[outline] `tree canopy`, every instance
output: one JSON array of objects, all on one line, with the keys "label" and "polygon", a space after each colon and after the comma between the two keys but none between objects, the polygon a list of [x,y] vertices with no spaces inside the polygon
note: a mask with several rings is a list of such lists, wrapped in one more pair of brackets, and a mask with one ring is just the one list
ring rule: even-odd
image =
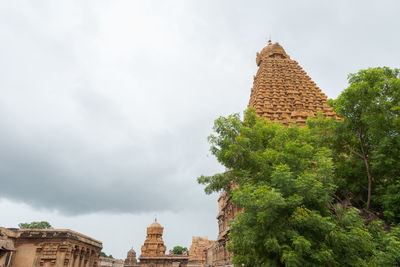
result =
[{"label": "tree canopy", "polygon": [[341,193],[357,197],[357,205],[377,211],[385,211],[386,218],[393,222],[400,222],[400,197],[398,193],[400,188],[400,82],[399,69],[381,68],[373,68],[362,70],[357,73],[349,75],[349,85],[336,100],[332,101],[335,111],[345,120],[338,124],[334,132],[337,142],[329,142],[337,157],[339,173],[344,179],[342,185],[349,185],[352,191],[341,188]]},{"label": "tree canopy", "polygon": [[49,222],[45,221],[41,221],[39,222],[21,223],[18,224],[19,228],[24,229],[51,229],[53,228]]},{"label": "tree canopy", "polygon": [[205,185],[206,194],[223,190],[227,191],[231,201],[243,210],[230,224],[228,249],[233,253],[233,263],[249,266],[397,266],[400,262],[400,229],[397,225],[400,212],[400,163],[400,137],[399,132],[400,92],[399,71],[386,68],[374,68],[349,75],[349,86],[332,104],[342,120],[326,119],[320,114],[317,118],[309,120],[304,128],[293,125],[286,127],[256,116],[254,110],[246,110],[243,121],[238,114],[218,118],[214,125],[214,134],[209,137],[212,154],[229,170],[223,173],[198,178],[198,182]]},{"label": "tree canopy", "polygon": [[101,257],[104,257],[114,259],[114,257],[110,254],[111,255],[107,255],[105,252],[101,251],[100,254]]},{"label": "tree canopy", "polygon": [[400,223],[400,164],[400,88],[399,69],[382,68],[372,68],[349,75],[350,86],[335,100],[330,101],[336,112],[342,117],[343,121],[312,119],[308,120],[308,125],[313,132],[320,135],[321,143],[331,148],[335,169],[335,182],[338,187],[337,194],[344,201],[350,202],[354,206],[361,209],[366,209],[385,219],[386,223]]},{"label": "tree canopy", "polygon": [[176,254],[180,255],[184,254],[185,251],[188,252],[188,249],[186,247],[178,246],[174,246],[173,249],[173,253]]}]

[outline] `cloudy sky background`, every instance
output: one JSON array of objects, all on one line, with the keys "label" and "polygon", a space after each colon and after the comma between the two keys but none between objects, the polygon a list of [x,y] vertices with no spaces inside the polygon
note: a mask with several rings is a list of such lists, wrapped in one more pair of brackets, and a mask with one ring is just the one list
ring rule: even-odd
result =
[{"label": "cloudy sky background", "polygon": [[15,227],[21,222],[48,220],[55,228],[69,228],[103,241],[104,251],[123,259],[132,246],[139,253],[145,238],[145,228],[153,221],[155,214],[164,228],[164,239],[169,250],[175,245],[190,246],[192,236],[207,236],[214,240],[217,234],[217,195],[206,196],[195,178],[202,174],[209,175],[224,170],[210,154],[206,138],[212,131],[213,120],[220,116],[243,111],[248,103],[253,77],[256,72],[255,53],[264,47],[269,37],[281,43],[291,57],[296,60],[330,98],[335,98],[346,86],[346,75],[362,68],[378,66],[399,67],[400,26],[398,1],[213,1],[209,0],[195,1],[1,1],[0,6],[0,218],[0,226]]}]

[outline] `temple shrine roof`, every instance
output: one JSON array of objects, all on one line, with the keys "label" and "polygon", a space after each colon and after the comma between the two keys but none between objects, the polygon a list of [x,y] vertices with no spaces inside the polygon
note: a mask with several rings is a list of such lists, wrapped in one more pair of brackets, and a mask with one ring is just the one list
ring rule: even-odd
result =
[{"label": "temple shrine roof", "polygon": [[150,256],[163,256],[165,255],[166,247],[164,244],[162,237],[163,233],[163,228],[156,220],[148,227],[147,228],[147,235],[144,244],[141,249],[142,253],[141,252],[141,257]]},{"label": "temple shrine roof", "polygon": [[134,249],[132,248],[127,252],[127,256],[135,256],[136,258],[136,253]]},{"label": "temple shrine roof", "polygon": [[314,117],[317,111],[321,111],[327,117],[333,117],[338,118],[332,108],[327,105],[327,97],[315,83],[311,79],[298,63],[290,58],[280,44],[269,41],[267,46],[256,56],[256,63],[259,68],[256,75],[255,75],[249,103],[249,107],[254,107],[258,116],[265,117],[273,122],[279,122],[287,125],[290,123],[297,123],[297,125],[304,125],[308,117]]},{"label": "temple shrine roof", "polygon": [[163,228],[156,220],[148,227],[151,228]]}]

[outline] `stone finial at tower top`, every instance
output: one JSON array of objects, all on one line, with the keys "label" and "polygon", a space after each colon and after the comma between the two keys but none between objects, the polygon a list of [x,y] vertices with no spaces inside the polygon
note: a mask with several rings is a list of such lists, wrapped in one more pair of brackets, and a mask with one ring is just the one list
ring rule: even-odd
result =
[{"label": "stone finial at tower top", "polygon": [[269,40],[267,46],[263,48],[261,52],[256,54],[258,55],[256,57],[256,62],[257,66],[260,66],[262,61],[265,59],[272,58],[280,58],[285,59],[283,58],[290,59],[290,58],[286,53],[282,46],[277,42],[276,43],[272,43],[271,40]]}]

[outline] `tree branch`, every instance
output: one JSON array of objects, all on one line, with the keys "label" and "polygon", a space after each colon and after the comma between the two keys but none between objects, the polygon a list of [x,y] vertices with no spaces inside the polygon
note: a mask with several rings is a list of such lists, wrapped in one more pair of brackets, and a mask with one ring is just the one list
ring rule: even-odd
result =
[{"label": "tree branch", "polygon": [[345,141],[343,141],[344,145],[349,149],[349,151],[358,156],[362,159],[364,159],[363,155],[362,155],[351,148],[347,142]]},{"label": "tree branch", "polygon": [[341,203],[343,202],[342,199],[339,199],[341,198],[336,195],[337,194],[332,193],[332,195],[335,199]]}]

